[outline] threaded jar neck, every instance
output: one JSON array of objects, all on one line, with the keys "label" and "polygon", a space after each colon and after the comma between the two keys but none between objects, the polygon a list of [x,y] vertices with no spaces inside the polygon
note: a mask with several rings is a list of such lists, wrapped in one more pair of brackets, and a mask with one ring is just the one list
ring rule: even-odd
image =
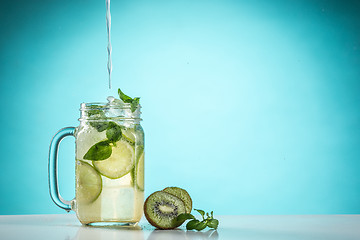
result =
[{"label": "threaded jar neck", "polygon": [[80,115],[79,122],[86,121],[129,121],[138,124],[142,119],[140,118],[141,112],[141,107],[139,104],[136,110],[132,111],[131,104],[127,103],[119,104],[113,104],[97,102],[92,103],[82,103],[80,106]]}]

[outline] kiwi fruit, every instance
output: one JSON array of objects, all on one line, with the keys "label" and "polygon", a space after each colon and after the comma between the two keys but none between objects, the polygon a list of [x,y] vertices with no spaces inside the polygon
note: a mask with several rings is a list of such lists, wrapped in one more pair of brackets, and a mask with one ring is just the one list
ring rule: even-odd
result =
[{"label": "kiwi fruit", "polygon": [[190,213],[192,209],[192,200],[190,196],[187,191],[181,188],[177,187],[168,187],[162,190],[163,191],[169,193],[173,195],[174,195],[179,198],[184,202],[186,210],[186,213]]},{"label": "kiwi fruit", "polygon": [[160,229],[173,229],[181,225],[184,221],[177,221],[177,216],[183,213],[186,213],[186,208],[184,202],[179,198],[172,194],[162,191],[157,191],[150,195],[146,200],[144,204],[144,213],[146,218],[150,224]]}]

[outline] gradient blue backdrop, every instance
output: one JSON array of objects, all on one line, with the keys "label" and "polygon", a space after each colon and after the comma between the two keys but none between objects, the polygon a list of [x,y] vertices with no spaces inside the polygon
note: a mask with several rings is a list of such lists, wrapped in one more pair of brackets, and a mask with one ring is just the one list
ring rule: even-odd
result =
[{"label": "gradient blue backdrop", "polygon": [[[314,1],[266,0],[248,1],[214,0],[142,1],[112,0],[113,90],[107,88],[106,53],[105,0],[61,0],[3,1],[0,6],[0,78],[1,120],[0,214],[64,213],[52,203],[48,193],[47,170],[48,147],[53,134],[64,126],[78,126],[79,106],[81,102],[104,101],[107,95],[116,95],[116,88],[120,87],[131,96],[140,96],[143,109],[143,124],[146,134],[146,195],[170,185],[180,186],[188,189],[194,201],[194,207],[212,210],[217,214],[323,214],[360,213],[360,1]],[[60,192],[69,200],[74,194],[74,140],[70,137],[62,143],[60,155]]]}]

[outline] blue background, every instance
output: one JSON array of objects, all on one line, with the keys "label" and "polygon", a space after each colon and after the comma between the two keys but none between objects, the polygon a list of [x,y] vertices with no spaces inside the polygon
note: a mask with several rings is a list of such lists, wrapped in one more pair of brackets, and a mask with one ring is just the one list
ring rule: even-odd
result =
[{"label": "blue background", "polygon": [[[360,213],[360,1],[313,1],[268,0],[246,1],[216,0],[143,1],[137,0],[112,1],[113,89],[109,90],[107,86],[105,0],[31,0],[0,1],[0,78],[1,120],[0,214],[20,214],[65,213],[53,204],[48,193],[47,170],[48,147],[52,137],[61,127],[78,125],[80,102],[104,101],[108,95],[115,95],[119,86],[131,97],[140,96],[143,109],[143,124],[146,134],[146,196],[167,186],[179,186],[188,190],[193,199],[195,207],[221,214],[331,214]],[[71,199],[74,194],[74,140],[70,138],[63,141],[59,155],[60,190],[64,198]]]}]

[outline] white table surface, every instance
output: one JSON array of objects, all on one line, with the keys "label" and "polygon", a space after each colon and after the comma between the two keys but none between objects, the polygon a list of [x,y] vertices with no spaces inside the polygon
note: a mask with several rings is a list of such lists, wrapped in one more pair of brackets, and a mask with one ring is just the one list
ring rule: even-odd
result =
[{"label": "white table surface", "polygon": [[215,216],[221,222],[217,231],[204,229],[202,232],[186,231],[183,226],[176,230],[156,230],[143,219],[137,228],[131,230],[123,228],[97,227],[92,227],[82,226],[77,220],[75,214],[60,214],[58,215],[0,215],[0,240],[24,239],[77,240],[90,240],[94,239],[105,240],[153,240],[157,239],[162,240],[176,240],[185,239],[190,240],[194,239],[199,240],[204,239],[238,239],[245,240],[249,239],[254,240],[262,239],[271,240],[280,240],[284,239],[289,240],[305,240],[310,239],[323,240],[328,239],[355,240],[360,240],[360,215],[273,215],[251,216]]}]

